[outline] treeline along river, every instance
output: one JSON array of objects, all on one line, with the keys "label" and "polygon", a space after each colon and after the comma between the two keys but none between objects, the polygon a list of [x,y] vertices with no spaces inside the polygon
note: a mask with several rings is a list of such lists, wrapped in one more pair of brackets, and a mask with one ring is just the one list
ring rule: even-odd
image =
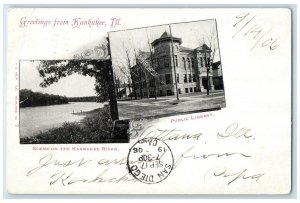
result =
[{"label": "treeline along river", "polygon": [[40,93],[41,92],[34,92],[30,90],[26,89],[22,89],[21,91],[20,89],[20,107],[25,107],[44,106],[62,104],[66,104],[69,102],[94,102],[98,101],[96,96],[76,97],[69,97],[57,95]]},{"label": "treeline along river", "polygon": [[68,98],[65,96],[56,95],[50,94],[45,94],[38,92],[34,92],[30,90],[26,89],[21,89],[20,92],[20,107],[24,107],[43,106],[53,105],[62,104],[67,104],[68,102]]}]

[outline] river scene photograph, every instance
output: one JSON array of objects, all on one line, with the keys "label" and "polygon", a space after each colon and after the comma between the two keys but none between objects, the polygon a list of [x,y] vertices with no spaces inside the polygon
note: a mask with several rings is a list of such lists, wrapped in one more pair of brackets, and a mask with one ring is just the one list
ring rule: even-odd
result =
[{"label": "river scene photograph", "polygon": [[64,143],[103,143],[126,142],[126,131],[127,125],[122,125],[123,129],[114,129],[114,122],[118,117],[116,109],[112,105],[114,98],[110,90],[113,85],[109,77],[110,63],[106,61],[96,60],[43,60],[33,61],[25,60],[20,62],[20,87],[19,96],[20,118],[20,144],[41,144]]}]

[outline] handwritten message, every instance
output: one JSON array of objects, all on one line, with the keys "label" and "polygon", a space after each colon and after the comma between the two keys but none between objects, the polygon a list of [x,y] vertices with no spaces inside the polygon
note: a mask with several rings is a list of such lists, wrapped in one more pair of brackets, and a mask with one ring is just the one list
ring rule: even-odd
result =
[{"label": "handwritten message", "polygon": [[[126,170],[128,165],[136,165],[140,160],[139,156],[134,160],[127,158],[131,155],[126,151],[120,152],[109,158],[103,154],[99,157],[95,159],[88,158],[83,156],[75,159],[62,159],[50,152],[41,156],[37,162],[33,163],[33,167],[27,170],[26,175],[28,178],[39,175],[44,170],[49,171],[48,184],[52,186],[59,184],[63,186],[68,186],[79,183],[83,184],[108,183],[141,182]],[[150,138],[162,142],[166,142],[170,147],[170,153],[175,152],[172,170],[175,171],[181,166],[191,161],[194,162],[200,161],[204,162],[208,160],[215,160],[214,163],[218,164],[219,160],[228,160],[232,159],[236,161],[253,159],[253,155],[237,149],[225,150],[221,151],[211,146],[209,152],[199,150],[199,145],[201,149],[202,144],[206,144],[204,132],[188,133],[176,128],[172,129],[158,129],[153,126],[143,127],[142,121],[137,121],[139,127],[143,130],[134,136],[134,141],[140,142]],[[220,165],[209,167],[202,175],[204,183],[216,179],[228,186],[243,181],[250,184],[258,182],[264,177],[265,173],[256,169],[240,166],[232,168],[230,164],[226,165]],[[250,128],[240,125],[236,122],[232,122],[223,129],[218,131],[213,135],[215,140],[222,142],[232,139],[239,141],[248,140],[254,136]],[[151,166],[155,165],[159,172],[159,167],[163,167],[163,164],[154,164],[158,160],[154,159],[156,151],[154,149],[152,159],[143,159],[143,166],[142,170],[147,170],[151,172]],[[179,149],[172,148],[174,143],[178,143],[183,141],[191,143]],[[77,171],[96,171],[96,173],[83,174]],[[158,147],[158,153],[165,152]],[[143,143],[147,149],[148,143]],[[252,138],[250,141],[255,142]],[[170,176],[175,173],[173,171]],[[111,171],[118,171],[117,173]]]}]

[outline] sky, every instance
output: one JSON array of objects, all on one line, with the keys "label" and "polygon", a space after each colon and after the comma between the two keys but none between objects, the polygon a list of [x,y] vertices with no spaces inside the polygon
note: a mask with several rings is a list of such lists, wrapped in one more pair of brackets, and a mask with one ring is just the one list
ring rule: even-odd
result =
[{"label": "sky", "polygon": [[35,92],[39,92],[58,95],[70,97],[97,96],[94,89],[95,79],[91,77],[74,74],[65,78],[61,78],[58,82],[51,85],[45,88],[40,87],[39,85],[42,79],[39,75],[37,68],[39,61],[33,61],[35,62],[27,61],[20,61],[20,89],[29,89]]}]

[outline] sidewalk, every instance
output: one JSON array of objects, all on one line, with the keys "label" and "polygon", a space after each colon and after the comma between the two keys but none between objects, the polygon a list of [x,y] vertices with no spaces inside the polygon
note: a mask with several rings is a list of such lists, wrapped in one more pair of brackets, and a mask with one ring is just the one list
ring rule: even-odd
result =
[{"label": "sidewalk", "polygon": [[118,101],[118,108],[120,119],[125,119],[137,117],[154,116],[165,114],[172,114],[188,112],[193,111],[198,111],[206,109],[218,108],[225,107],[225,96],[223,91],[211,91],[210,95],[206,95],[206,92],[196,93],[188,95],[180,95],[178,101],[175,95],[171,96],[162,97],[158,97],[156,101],[154,98],[146,99],[132,100],[122,101]]},{"label": "sidewalk", "polygon": [[[155,98],[145,98],[141,99],[139,98],[135,100],[134,97],[131,101],[129,98],[125,100],[119,100],[116,102],[121,103],[127,103],[138,102],[147,103],[145,102],[152,103],[157,103],[162,101],[177,100],[176,95],[173,95],[169,96],[165,96],[157,97],[156,101]],[[214,90],[209,92],[209,95],[207,95],[206,91],[204,92],[200,92],[184,94],[179,94],[179,100],[187,98],[192,98],[209,97],[213,97],[217,95],[224,95],[224,91],[222,90]]]}]

